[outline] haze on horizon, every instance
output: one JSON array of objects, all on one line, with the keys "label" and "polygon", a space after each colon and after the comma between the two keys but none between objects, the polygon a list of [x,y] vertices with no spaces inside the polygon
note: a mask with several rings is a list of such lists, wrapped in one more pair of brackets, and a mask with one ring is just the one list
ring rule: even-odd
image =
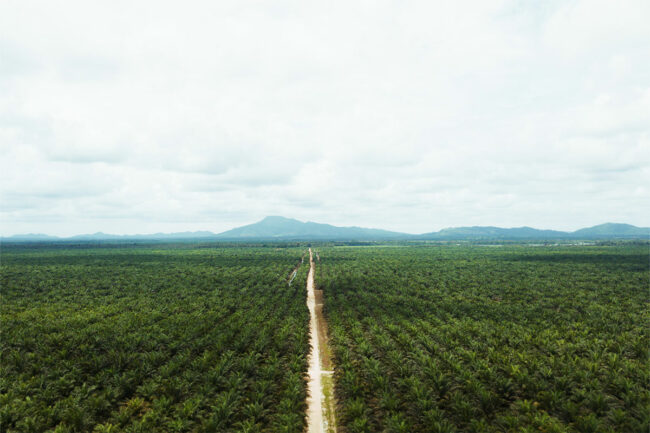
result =
[{"label": "haze on horizon", "polygon": [[344,226],[372,227],[419,234],[453,226],[487,225],[572,230],[611,221],[650,226],[650,2],[585,0],[538,2],[515,1],[307,3],[291,1],[164,2],[47,2],[2,1],[0,8],[0,234],[43,233],[62,236],[98,232],[122,234],[209,230],[217,233],[273,215]]}]

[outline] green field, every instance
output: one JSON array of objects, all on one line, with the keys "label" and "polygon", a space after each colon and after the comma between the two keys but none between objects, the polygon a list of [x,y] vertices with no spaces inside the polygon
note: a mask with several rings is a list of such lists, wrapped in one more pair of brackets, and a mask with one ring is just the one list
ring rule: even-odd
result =
[{"label": "green field", "polygon": [[126,248],[4,248],[2,254],[2,275],[0,403],[0,432],[72,431],[77,432],[272,431],[299,432],[303,430],[306,391],[304,379],[308,349],[308,314],[303,297],[308,266],[303,266],[291,286],[287,285],[293,269],[299,264],[304,249],[240,248],[195,248],[174,246]]},{"label": "green field", "polygon": [[[650,330],[650,273],[648,245],[576,246],[537,247],[521,245],[494,247],[442,245],[337,246],[311,245],[320,258],[316,262],[316,283],[323,292],[334,363],[338,432],[647,432],[650,425],[650,372],[648,357]],[[0,431],[5,432],[215,432],[230,431],[299,432],[304,430],[309,322],[305,291],[308,263],[300,264],[307,247],[285,244],[249,246],[176,244],[162,245],[2,245],[0,273]],[[297,277],[288,284],[297,266]]]},{"label": "green field", "polygon": [[649,428],[649,259],[647,246],[599,247],[532,247],[528,246],[476,247],[447,247],[395,248],[322,248],[322,264],[317,268],[316,281],[326,295],[326,310],[337,369],[335,374],[339,424],[351,432],[387,431],[396,432],[647,432]]}]

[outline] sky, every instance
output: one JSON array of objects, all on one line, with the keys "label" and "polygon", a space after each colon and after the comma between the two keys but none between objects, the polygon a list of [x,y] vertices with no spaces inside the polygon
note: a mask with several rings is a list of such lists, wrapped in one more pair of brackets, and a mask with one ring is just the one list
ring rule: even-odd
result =
[{"label": "sky", "polygon": [[0,234],[43,233],[62,236],[100,231],[121,234],[207,230],[218,232],[275,215],[338,225],[354,225],[417,233],[468,225],[524,226],[569,231],[610,221],[650,226],[650,25],[650,1],[563,1],[251,1],[60,1],[0,0]]}]

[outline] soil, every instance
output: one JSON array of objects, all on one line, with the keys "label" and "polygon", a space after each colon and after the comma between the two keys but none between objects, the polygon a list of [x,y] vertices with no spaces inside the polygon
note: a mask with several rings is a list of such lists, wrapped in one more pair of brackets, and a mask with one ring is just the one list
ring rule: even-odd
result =
[{"label": "soil", "polygon": [[323,295],[322,290],[315,290],[314,279],[315,266],[311,249],[309,249],[310,261],[310,269],[307,282],[307,304],[310,314],[310,333],[311,351],[309,357],[307,411],[307,432],[312,433],[336,433],[334,410],[335,406],[333,388],[331,355],[328,344],[327,333],[327,325],[322,312],[323,306]]}]

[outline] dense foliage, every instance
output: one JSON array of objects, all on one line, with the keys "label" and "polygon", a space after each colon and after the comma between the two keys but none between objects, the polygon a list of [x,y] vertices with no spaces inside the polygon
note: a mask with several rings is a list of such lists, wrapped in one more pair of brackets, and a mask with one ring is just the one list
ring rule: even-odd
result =
[{"label": "dense foliage", "polygon": [[648,245],[599,247],[535,247],[529,246],[477,247],[450,246],[322,248],[316,272],[317,285],[324,290],[325,307],[336,364],[335,377],[340,431],[355,432],[385,431],[390,432],[641,432],[649,431],[650,378],[648,362],[649,334],[649,264]]},{"label": "dense foliage", "polygon": [[0,431],[5,432],[102,432],[245,431],[302,432],[305,409],[309,314],[305,305],[305,285],[308,265],[301,266],[293,283],[288,285],[305,249],[291,248],[138,247],[122,248],[115,246],[96,248],[3,246],[0,281],[2,289],[0,333]]}]

